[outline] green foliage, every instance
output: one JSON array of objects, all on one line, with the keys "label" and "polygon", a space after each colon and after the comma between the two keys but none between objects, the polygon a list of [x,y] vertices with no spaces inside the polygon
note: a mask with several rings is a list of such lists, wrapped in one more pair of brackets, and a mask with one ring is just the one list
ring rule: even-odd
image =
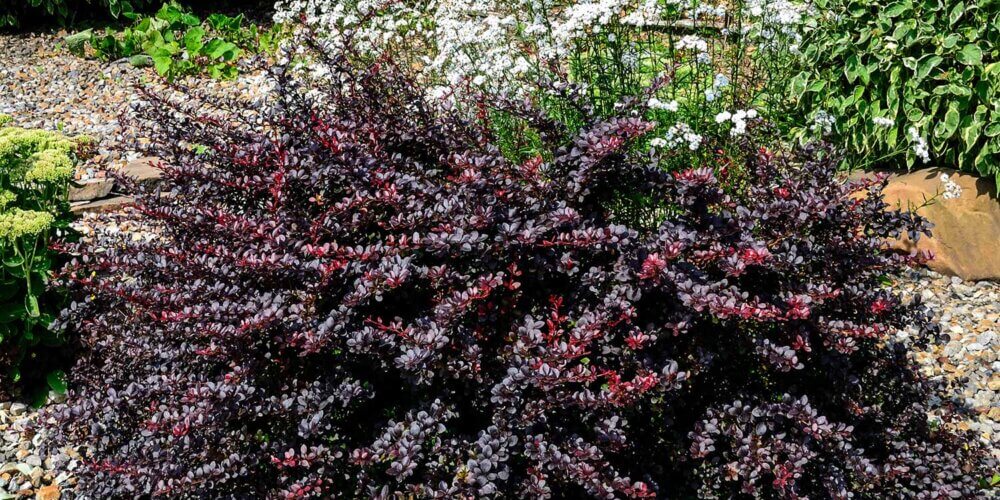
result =
[{"label": "green foliage", "polygon": [[[802,45],[802,71],[794,79],[790,89],[806,115],[822,111],[837,119],[832,131],[847,145],[856,166],[912,166],[920,161],[914,135],[928,142],[931,162],[1000,178],[1000,0],[971,1],[941,0],[896,0],[888,4],[874,0],[818,0],[814,19]],[[807,125],[798,130],[800,137],[808,134]]]},{"label": "green foliage", "polygon": [[222,14],[214,14],[203,20],[175,2],[164,4],[154,16],[140,17],[130,26],[121,31],[107,30],[99,33],[89,30],[72,35],[66,38],[68,48],[79,55],[85,55],[88,44],[96,57],[106,60],[128,59],[135,66],[153,66],[159,74],[170,80],[183,76],[202,74],[218,79],[231,79],[237,75],[237,63],[244,54],[258,52],[262,45],[269,46],[273,34],[269,30],[261,34],[255,25],[244,26],[243,16],[230,17]]},{"label": "green foliage", "polygon": [[7,1],[0,2],[0,28],[19,26],[24,18],[28,17],[41,18],[53,18],[61,23],[66,24],[82,10],[98,8],[115,18],[133,16],[136,9],[143,7],[152,2],[148,0],[10,0],[9,5]]},{"label": "green foliage", "polygon": [[[68,138],[59,133],[3,126],[0,130],[0,264],[0,367],[12,382],[21,380],[24,359],[34,358],[30,371],[43,374],[50,388],[59,389],[62,375],[43,363],[34,363],[41,347],[59,345],[63,340],[48,328],[62,304],[61,293],[47,289],[56,254],[48,246],[54,231],[68,231],[70,219],[68,192],[79,148],[87,141]],[[0,124],[6,123],[10,118],[0,116]],[[4,384],[1,389],[9,390],[9,384]]]}]

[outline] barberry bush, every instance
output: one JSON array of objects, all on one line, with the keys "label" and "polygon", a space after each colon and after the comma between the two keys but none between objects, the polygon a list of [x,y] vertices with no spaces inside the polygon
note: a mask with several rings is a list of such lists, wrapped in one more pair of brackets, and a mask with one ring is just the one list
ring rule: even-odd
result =
[{"label": "barberry bush", "polygon": [[[974,441],[927,423],[929,389],[888,334],[915,323],[927,340],[935,333],[921,310],[884,289],[882,279],[912,258],[886,252],[881,238],[927,229],[915,215],[885,210],[877,184],[844,184],[833,177],[837,159],[829,147],[815,146],[796,154],[752,149],[746,195],[726,195],[718,180],[727,165],[669,173],[657,167],[657,156],[628,147],[655,127],[640,117],[646,98],[624,102],[620,117],[591,118],[572,134],[527,103],[480,102],[530,123],[539,155],[513,163],[496,148],[490,126],[428,100],[426,92],[388,59],[361,64],[346,51],[316,59],[323,81],[298,79],[288,68],[276,68],[272,106],[252,111],[227,102],[151,97],[140,114],[152,121],[153,153],[163,158],[164,185],[141,188],[129,220],[140,232],[98,231],[61,275],[77,298],[60,320],[78,337],[81,353],[68,402],[51,409],[54,443],[86,444],[89,461],[81,472],[81,492],[96,498],[145,495],[248,498],[357,497],[671,497],[755,495],[765,497],[969,497],[990,463]],[[622,198],[646,200],[653,215],[638,221],[607,208]],[[552,90],[572,100],[574,88],[560,85]]]}]

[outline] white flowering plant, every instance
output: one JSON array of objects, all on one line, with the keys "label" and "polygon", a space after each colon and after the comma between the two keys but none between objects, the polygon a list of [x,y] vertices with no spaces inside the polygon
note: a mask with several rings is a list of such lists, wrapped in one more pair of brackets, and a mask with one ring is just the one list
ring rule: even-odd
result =
[{"label": "white flowering plant", "polygon": [[[612,115],[625,97],[642,95],[649,99],[643,111],[660,125],[646,146],[677,151],[680,156],[697,154],[708,137],[732,137],[745,133],[747,121],[775,118],[788,102],[786,90],[798,46],[805,7],[794,0],[742,0],[736,1],[690,0],[439,0],[423,3],[392,0],[284,0],[277,3],[277,22],[304,20],[312,30],[337,45],[347,38],[360,49],[401,61],[418,71],[435,98],[457,101],[468,91],[538,97],[545,92],[541,82],[555,79],[580,85],[599,114]],[[730,120],[715,120],[722,113],[729,113]],[[656,81],[655,92],[647,92]]]}]

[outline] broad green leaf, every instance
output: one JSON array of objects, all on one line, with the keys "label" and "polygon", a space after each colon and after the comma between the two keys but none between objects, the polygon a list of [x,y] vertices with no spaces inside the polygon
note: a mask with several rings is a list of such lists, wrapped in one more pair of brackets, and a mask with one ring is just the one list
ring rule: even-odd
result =
[{"label": "broad green leaf", "polygon": [[977,120],[975,116],[966,115],[962,120],[960,127],[960,134],[965,146],[964,150],[967,152],[978,142],[982,124]]},{"label": "broad green leaf", "polygon": [[886,136],[886,143],[890,149],[895,148],[898,141],[899,133],[898,128],[892,128],[887,131]]},{"label": "broad green leaf", "polygon": [[976,158],[975,162],[975,166],[979,173],[984,176],[997,176],[998,173],[995,169],[999,168],[990,158],[994,152],[990,146],[982,148]]},{"label": "broad green leaf", "polygon": [[915,26],[915,22],[911,19],[906,22],[900,23],[897,25],[892,34],[892,38],[902,43],[906,37],[914,30]]},{"label": "broad green leaf", "polygon": [[978,65],[982,63],[983,51],[977,44],[966,44],[956,55],[957,60],[963,64],[968,65]]},{"label": "broad green leaf", "polygon": [[845,61],[844,73],[849,83],[854,83],[858,76],[859,68],[860,64],[857,55],[852,55]]},{"label": "broad green leaf", "polygon": [[136,54],[138,55],[131,56],[128,60],[131,65],[135,67],[147,67],[153,65],[153,60],[150,56],[143,54]]},{"label": "broad green leaf", "polygon": [[917,79],[923,79],[927,77],[935,67],[937,67],[943,60],[942,56],[932,55],[922,59],[919,63],[915,75]]},{"label": "broad green leaf", "polygon": [[789,92],[796,100],[800,99],[805,92],[808,78],[808,73],[802,71],[790,80],[789,85]]},{"label": "broad green leaf", "polygon": [[883,10],[881,14],[887,17],[891,18],[899,16],[910,8],[909,2],[898,2],[892,4]]},{"label": "broad green leaf", "polygon": [[60,395],[65,394],[67,390],[66,375],[62,370],[55,370],[47,374],[46,379],[48,385],[50,389]]},{"label": "broad green leaf", "polygon": [[152,58],[153,63],[158,74],[162,75],[166,75],[169,71],[171,66],[172,60],[170,55],[153,55]]},{"label": "broad green leaf", "polygon": [[965,5],[963,1],[956,3],[949,16],[949,21],[951,25],[954,25],[961,17],[965,11]]},{"label": "broad green leaf", "polygon": [[205,34],[205,30],[199,27],[194,27],[186,32],[183,39],[183,43],[188,52],[193,55],[199,52],[203,45],[203,38]]},{"label": "broad green leaf", "polygon": [[942,43],[942,47],[946,49],[951,49],[955,47],[962,38],[961,35],[955,34],[954,33],[949,35],[944,39]]},{"label": "broad green leaf", "polygon": [[92,28],[73,34],[69,35],[64,38],[69,51],[78,56],[83,57],[86,43],[91,41],[94,36]]},{"label": "broad green leaf", "polygon": [[29,294],[25,296],[25,309],[29,317],[36,318],[41,315],[39,304],[37,296]]}]

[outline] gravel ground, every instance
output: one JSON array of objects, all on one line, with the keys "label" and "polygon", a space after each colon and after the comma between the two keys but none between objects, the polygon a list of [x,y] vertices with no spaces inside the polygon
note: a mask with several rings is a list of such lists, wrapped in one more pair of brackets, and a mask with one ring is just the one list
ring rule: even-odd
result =
[{"label": "gravel ground", "polygon": [[[894,287],[907,301],[918,295],[934,313],[941,328],[942,340],[922,350],[914,350],[913,355],[924,375],[942,385],[942,394],[932,401],[932,406],[939,408],[949,405],[964,409],[968,417],[958,425],[960,430],[972,430],[979,436],[980,440],[992,447],[993,454],[1000,459],[1000,359],[1000,282],[966,282],[956,277],[943,276],[930,270],[918,269],[907,273],[897,279]],[[895,337],[905,343],[913,331],[899,331]]]},{"label": "gravel ground", "polygon": [[[63,39],[65,32],[9,35],[0,35],[0,113],[13,116],[12,126],[64,131],[67,135],[88,135],[97,141],[97,154],[78,167],[77,178],[81,180],[104,176],[104,172],[118,168],[142,155],[129,148],[148,140],[122,128],[120,114],[140,99],[136,92],[136,85],[162,91],[166,87],[151,68],[136,68],[124,61],[108,63],[74,56],[65,49]],[[184,83],[212,95],[236,95],[251,99],[261,94],[262,80],[259,73],[229,81],[191,79]]]},{"label": "gravel ground", "polygon": [[[136,99],[134,84],[159,85],[150,69],[138,69],[122,63],[102,63],[71,56],[62,47],[60,33],[10,36],[0,35],[0,113],[12,114],[16,126],[64,130],[69,135],[86,134],[97,140],[98,154],[79,169],[79,179],[103,176],[102,171],[115,168],[139,155],[123,146],[143,139],[124,132],[119,123],[119,114]],[[986,282],[970,283],[917,269],[898,278],[893,286],[907,299],[919,295],[934,312],[946,336],[938,343],[912,353],[925,374],[941,384],[944,392],[932,402],[937,409],[953,404],[967,409],[969,417],[958,426],[973,431],[1000,456],[1000,283]],[[49,500],[72,497],[73,472],[80,464],[77,450],[65,449],[56,456],[42,457],[37,450],[44,437],[31,431],[38,412],[20,403],[0,403],[0,498],[33,497]],[[200,89],[255,95],[261,79],[249,77],[232,82],[197,82]],[[901,330],[896,339],[906,343],[911,333]]]},{"label": "gravel ground", "polygon": [[38,450],[45,436],[34,431],[39,414],[35,409],[18,402],[0,403],[0,432],[3,438],[0,442],[0,498],[22,498],[33,497],[43,500],[72,497],[72,490],[77,481],[72,472],[81,465],[81,456],[75,448],[67,448],[52,456],[45,456]]},{"label": "gravel ground", "polygon": [[0,113],[10,114],[13,118],[12,125],[62,131],[68,135],[89,135],[97,141],[98,154],[81,167],[78,177],[83,179],[99,176],[100,171],[121,162],[126,154],[111,148],[119,133],[119,114],[132,97],[133,91],[130,86],[141,73],[125,64],[106,64],[76,57],[66,52],[59,36],[47,34],[0,35]]}]

